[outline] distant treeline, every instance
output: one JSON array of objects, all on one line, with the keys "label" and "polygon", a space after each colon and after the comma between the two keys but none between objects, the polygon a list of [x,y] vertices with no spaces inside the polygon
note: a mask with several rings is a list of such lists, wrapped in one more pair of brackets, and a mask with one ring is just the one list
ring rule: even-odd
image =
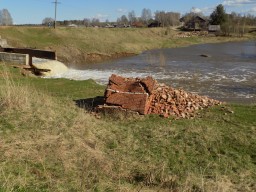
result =
[{"label": "distant treeline", "polygon": [[[213,12],[210,16],[206,16],[201,13],[197,13],[191,12],[181,15],[180,13],[174,12],[156,11],[153,16],[150,9],[143,9],[140,17],[136,16],[134,11],[129,12],[127,15],[123,15],[115,21],[111,21],[107,20],[103,21],[99,21],[101,20],[97,18],[88,19],[90,18],[85,18],[81,20],[71,20],[57,21],[57,25],[62,26],[66,26],[73,25],[89,27],[94,26],[102,27],[111,26],[129,26],[142,27],[146,27],[155,22],[155,27],[162,27],[177,26],[181,24],[180,19],[185,17],[188,22],[192,20],[190,19],[196,15],[197,15],[206,19],[211,23],[212,19]],[[225,18],[221,24],[224,31],[229,32],[237,32],[238,28],[246,28],[242,26],[256,26],[256,16],[252,15],[253,14],[242,15],[235,12],[228,14],[224,12]],[[41,24],[48,25],[55,21],[51,18],[45,18]]]},{"label": "distant treeline", "polygon": [[222,24],[222,31],[227,35],[231,34],[232,33],[236,33],[242,35],[245,33],[252,31],[252,27],[255,26],[256,26],[256,16],[250,14],[246,15],[243,15],[232,12],[231,14],[227,14],[226,18],[226,22]]},{"label": "distant treeline", "polygon": [[[99,18],[95,18],[89,19],[90,18],[85,18],[82,20],[71,20],[57,21],[57,25],[62,26],[68,26],[73,24],[73,25],[90,27],[91,26],[97,26],[101,27],[110,26],[131,26],[142,27],[146,27],[152,23],[155,23],[157,27],[158,26],[168,27],[169,26],[176,26],[180,24],[180,17],[181,17],[180,13],[174,12],[156,11],[153,17],[153,15],[150,9],[143,8],[142,12],[140,17],[137,17],[134,11],[129,12],[127,15],[123,15],[120,17],[115,21],[111,21],[107,20],[101,22]],[[54,22],[55,21],[51,18],[45,18],[42,22],[42,24],[47,25],[48,25]]]}]

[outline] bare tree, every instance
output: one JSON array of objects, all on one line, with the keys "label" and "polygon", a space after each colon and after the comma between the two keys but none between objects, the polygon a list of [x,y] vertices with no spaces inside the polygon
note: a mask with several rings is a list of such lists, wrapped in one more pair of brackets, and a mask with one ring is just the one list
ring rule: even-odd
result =
[{"label": "bare tree", "polygon": [[256,16],[255,16],[251,14],[247,14],[246,17],[246,23],[251,26],[256,26]]},{"label": "bare tree", "polygon": [[49,26],[53,24],[54,23],[54,19],[50,17],[47,17],[43,19],[42,22],[43,25],[48,25]]},{"label": "bare tree", "polygon": [[91,22],[92,21],[88,18],[84,18],[83,22],[84,26],[89,27]]},{"label": "bare tree", "polygon": [[174,26],[176,26],[180,24],[180,20],[179,22],[180,17],[180,13],[172,12],[156,11],[155,14],[155,20],[161,23],[163,27]]},{"label": "bare tree", "polygon": [[222,23],[222,31],[223,31],[225,35],[230,35],[231,33],[239,35],[239,36],[243,36],[245,33],[249,31],[249,30],[248,26],[252,23],[251,22],[256,18],[250,15],[245,16],[247,15],[242,16],[242,15],[235,12],[230,13],[232,14],[227,14],[226,17],[226,21],[223,25]]},{"label": "bare tree", "polygon": [[128,13],[128,19],[130,23],[131,24],[135,22],[136,22],[137,18],[136,20],[136,15],[134,11],[132,11]]},{"label": "bare tree", "polygon": [[150,9],[143,8],[145,9],[142,10],[141,19],[144,23],[144,24],[148,24],[149,20],[152,19],[152,14]]},{"label": "bare tree", "polygon": [[13,20],[11,16],[11,15],[7,9],[4,9],[0,11],[0,24],[3,25],[11,25],[13,24]]},{"label": "bare tree", "polygon": [[163,27],[167,26],[164,24],[166,24],[164,14],[165,16],[165,12],[163,11],[156,11],[155,14],[155,20],[161,23]]},{"label": "bare tree", "polygon": [[128,24],[128,18],[124,15],[122,15],[120,19],[123,24]]},{"label": "bare tree", "polygon": [[100,24],[100,20],[97,18],[93,18],[91,22],[92,25],[95,26],[99,26]]},{"label": "bare tree", "polygon": [[117,18],[117,23],[120,25],[127,25],[129,23],[128,19],[126,15],[123,15],[119,18]]}]

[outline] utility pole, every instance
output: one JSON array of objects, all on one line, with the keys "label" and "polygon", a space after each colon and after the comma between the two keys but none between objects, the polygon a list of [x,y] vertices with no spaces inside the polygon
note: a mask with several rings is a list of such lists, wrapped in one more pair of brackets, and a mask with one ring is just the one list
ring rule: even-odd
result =
[{"label": "utility pole", "polygon": [[59,0],[55,0],[55,2],[51,2],[55,4],[55,13],[54,26],[54,30],[56,28],[56,24],[57,14],[57,5],[61,3],[57,1]]}]

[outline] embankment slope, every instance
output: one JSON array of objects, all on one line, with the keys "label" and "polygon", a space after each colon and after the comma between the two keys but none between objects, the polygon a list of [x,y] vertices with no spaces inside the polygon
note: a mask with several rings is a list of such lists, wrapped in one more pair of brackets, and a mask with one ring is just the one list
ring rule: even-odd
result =
[{"label": "embankment slope", "polygon": [[51,28],[37,27],[2,27],[0,31],[2,38],[7,39],[10,45],[16,47],[28,47],[49,50],[57,51],[58,57],[59,60],[66,63],[91,63],[137,54],[149,49],[186,46],[201,43],[208,43],[228,41],[241,40],[241,38],[213,37],[194,37],[180,38],[175,36],[179,31],[163,28],[116,28],[112,29],[106,28],[58,28],[55,30]]}]

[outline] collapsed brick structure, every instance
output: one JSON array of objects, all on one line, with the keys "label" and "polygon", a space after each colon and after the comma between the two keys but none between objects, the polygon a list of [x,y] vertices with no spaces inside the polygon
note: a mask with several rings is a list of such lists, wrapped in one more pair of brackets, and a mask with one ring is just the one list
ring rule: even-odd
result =
[{"label": "collapsed brick structure", "polygon": [[125,109],[127,109],[139,112],[141,114],[147,114],[149,109],[152,96],[156,81],[150,77],[143,79],[124,78],[113,74],[109,79],[109,83],[106,90],[105,94],[106,104],[109,105],[119,106]]},{"label": "collapsed brick structure", "polygon": [[200,96],[196,94],[188,93],[181,89],[175,89],[164,84],[160,84],[155,80],[151,77],[141,79],[137,78],[126,78],[113,74],[109,79],[109,83],[107,86],[105,93],[105,107],[117,107],[128,110],[136,111],[141,114],[159,114],[165,117],[173,116],[179,118],[189,118],[194,116],[196,111],[200,109],[206,108],[210,106],[216,105],[220,105],[221,102],[204,96]]}]

